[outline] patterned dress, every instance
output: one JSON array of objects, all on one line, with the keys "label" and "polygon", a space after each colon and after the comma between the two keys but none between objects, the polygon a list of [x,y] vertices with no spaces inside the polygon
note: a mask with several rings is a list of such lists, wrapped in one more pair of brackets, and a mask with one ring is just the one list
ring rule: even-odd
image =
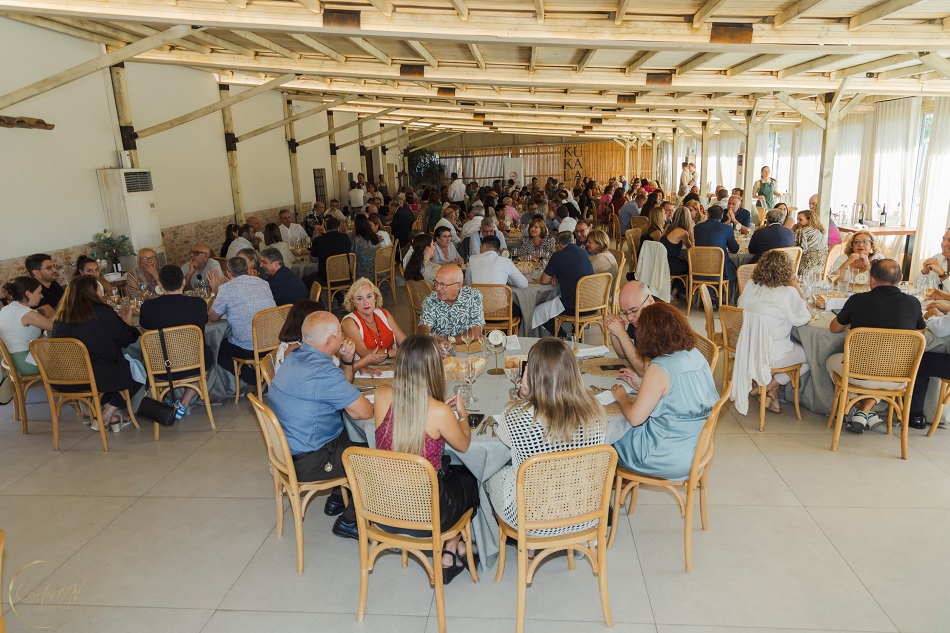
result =
[{"label": "patterned dress", "polygon": [[795,243],[802,248],[803,253],[798,273],[803,276],[815,270],[819,275],[823,274],[824,268],[828,253],[828,241],[825,235],[813,226],[808,226],[795,229]]},{"label": "patterned dress", "polygon": [[356,270],[356,274],[357,278],[365,277],[372,280],[375,270],[375,254],[382,244],[374,245],[360,236],[355,236],[353,244],[353,252],[357,255]]},{"label": "patterned dress", "polygon": [[[511,448],[512,464],[504,467],[484,483],[495,511],[512,527],[517,527],[517,509],[516,486],[517,471],[521,462],[536,454],[558,452],[605,444],[606,424],[602,422],[591,426],[587,434],[580,428],[569,443],[553,442],[547,438],[544,427],[535,420],[534,411],[530,404],[525,404],[506,411],[502,423],[498,429],[501,440]],[[595,520],[574,526],[551,529],[528,531],[532,536],[552,536],[565,533],[584,530],[596,524]]]}]

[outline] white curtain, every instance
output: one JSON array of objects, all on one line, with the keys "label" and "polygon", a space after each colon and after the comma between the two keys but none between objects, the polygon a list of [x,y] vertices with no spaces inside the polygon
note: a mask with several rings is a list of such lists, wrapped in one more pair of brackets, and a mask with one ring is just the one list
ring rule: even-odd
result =
[{"label": "white curtain", "polygon": [[774,136],[771,164],[772,177],[777,181],[777,191],[781,193],[782,201],[791,206],[795,206],[791,195],[792,175],[792,151],[794,131],[793,126],[787,125],[772,126],[771,131]]},{"label": "white curtain", "polygon": [[721,131],[719,135],[718,152],[718,184],[722,184],[725,188],[730,189],[741,186],[737,181],[737,165],[738,157],[744,136],[734,130],[730,129]]},{"label": "white curtain", "polygon": [[[657,152],[657,173],[653,175],[653,179],[659,182],[664,191],[675,193],[675,188],[671,188],[672,183],[670,182],[673,156],[673,149],[671,144],[665,140],[658,143]],[[679,171],[676,172],[678,177]]]},{"label": "white curtain", "polygon": [[927,152],[923,164],[923,177],[919,216],[917,226],[917,241],[915,246],[912,267],[915,275],[919,270],[921,261],[939,252],[941,239],[950,221],[950,199],[947,195],[947,185],[943,180],[950,172],[950,98],[934,98],[934,115]]},{"label": "white curtain", "polygon": [[808,209],[808,199],[818,192],[822,141],[822,130],[816,125],[804,119],[796,130],[793,157],[793,179],[790,197],[789,206],[794,206],[800,209]]},{"label": "white curtain", "polygon": [[874,109],[871,187],[872,200],[860,200],[870,205],[886,204],[889,217],[892,213],[900,218],[902,224],[914,220],[910,217],[918,159],[921,119],[921,97],[914,97],[875,103]]},{"label": "white curtain", "polygon": [[[831,208],[837,212],[848,211],[844,214],[846,218],[855,202],[864,200],[864,191],[861,186],[863,174],[867,171],[866,167],[870,162],[865,152],[866,140],[866,129],[870,131],[871,115],[866,113],[849,115],[839,122],[835,162],[833,173],[831,199]],[[875,210],[875,218],[879,211]]]},{"label": "white curtain", "polygon": [[710,192],[715,192],[715,187],[721,183],[721,178],[719,172],[719,136],[713,135],[709,143],[708,158],[708,165],[703,165],[700,174],[700,186],[703,196]]}]

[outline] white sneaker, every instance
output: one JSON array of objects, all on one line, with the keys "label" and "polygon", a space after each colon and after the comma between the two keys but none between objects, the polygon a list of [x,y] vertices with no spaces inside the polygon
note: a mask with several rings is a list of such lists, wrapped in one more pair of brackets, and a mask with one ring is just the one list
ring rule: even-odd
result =
[{"label": "white sneaker", "polygon": [[867,413],[866,426],[868,430],[873,430],[883,424],[884,424],[884,420],[876,413],[872,411]]},{"label": "white sneaker", "polygon": [[109,427],[110,430],[116,433],[120,432],[124,428],[131,425],[131,421],[122,419],[124,420],[117,423],[111,424]]}]

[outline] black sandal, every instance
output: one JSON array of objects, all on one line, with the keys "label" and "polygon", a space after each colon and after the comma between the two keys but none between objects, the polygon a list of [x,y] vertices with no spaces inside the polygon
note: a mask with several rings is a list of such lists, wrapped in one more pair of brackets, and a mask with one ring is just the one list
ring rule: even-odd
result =
[{"label": "black sandal", "polygon": [[449,584],[452,580],[466,569],[466,565],[465,564],[456,552],[444,552],[450,554],[453,558],[453,563],[451,567],[442,567],[443,579],[443,585]]}]

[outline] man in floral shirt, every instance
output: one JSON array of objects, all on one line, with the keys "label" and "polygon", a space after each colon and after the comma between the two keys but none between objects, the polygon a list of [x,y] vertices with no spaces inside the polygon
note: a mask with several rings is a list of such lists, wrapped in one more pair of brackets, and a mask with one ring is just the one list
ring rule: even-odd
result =
[{"label": "man in floral shirt", "polygon": [[457,342],[461,334],[475,327],[474,337],[480,336],[482,327],[485,323],[482,295],[479,291],[469,286],[463,286],[463,272],[456,264],[446,264],[439,268],[434,286],[434,292],[423,301],[418,333],[454,338]]}]

